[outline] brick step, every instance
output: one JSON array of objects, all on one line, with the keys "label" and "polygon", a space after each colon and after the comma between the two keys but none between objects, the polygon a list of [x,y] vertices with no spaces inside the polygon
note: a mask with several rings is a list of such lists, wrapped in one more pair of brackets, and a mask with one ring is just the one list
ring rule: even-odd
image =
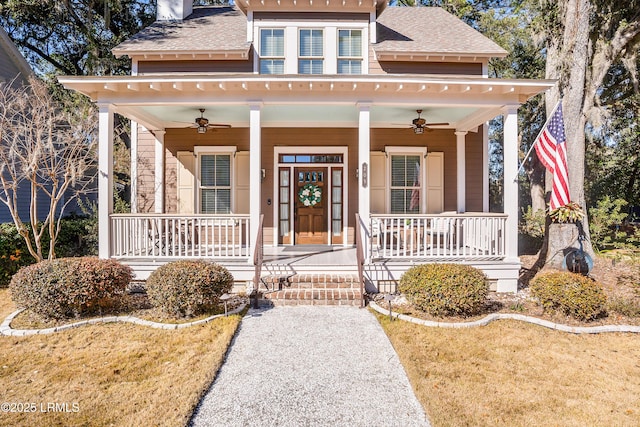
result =
[{"label": "brick step", "polygon": [[296,274],[292,275],[271,275],[263,277],[262,280],[271,290],[298,289],[348,289],[359,290],[360,286],[359,280],[357,276],[350,274]]},{"label": "brick step", "polygon": [[327,305],[360,306],[361,294],[359,290],[343,289],[331,289],[327,290],[311,289],[285,289],[280,291],[265,293],[262,298],[275,306],[288,305]]},{"label": "brick step", "polygon": [[273,290],[294,289],[359,289],[359,284],[337,283],[323,283],[301,282],[285,282],[271,282],[273,283],[266,282],[268,288]]}]

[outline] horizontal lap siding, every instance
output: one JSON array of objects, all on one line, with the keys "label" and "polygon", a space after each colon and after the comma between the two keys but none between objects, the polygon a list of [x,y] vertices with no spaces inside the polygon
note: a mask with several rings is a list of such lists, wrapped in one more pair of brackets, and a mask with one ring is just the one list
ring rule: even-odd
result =
[{"label": "horizontal lap siding", "polygon": [[405,129],[371,129],[371,151],[384,151],[386,146],[427,147],[428,152],[444,152],[444,211],[451,211],[456,210],[457,205],[456,198],[456,138],[451,130],[439,130],[427,131],[423,134],[419,135],[415,134],[411,128]]},{"label": "horizontal lap siding", "polygon": [[478,76],[482,75],[482,63],[433,62],[421,61],[378,61],[374,48],[370,44],[369,49],[369,74],[375,75],[384,74],[415,74],[470,75]]},{"label": "horizontal lap siding", "polygon": [[466,211],[471,212],[483,212],[483,182],[484,170],[489,165],[483,165],[483,129],[481,126],[477,132],[469,132],[466,136],[466,148],[465,152],[466,168],[466,178],[465,182],[466,190]]},{"label": "horizontal lap siding", "polygon": [[[265,169],[266,175],[262,183],[262,211],[265,216],[265,243],[270,244],[273,240],[273,204],[275,197],[273,190],[277,172],[273,170],[275,146],[348,146],[349,163],[346,169],[346,176],[349,181],[349,242],[353,241],[352,229],[358,202],[357,194],[358,190],[355,171],[358,167],[358,128],[263,128],[262,133],[262,145],[261,168]],[[385,146],[400,146],[427,147],[429,152],[444,152],[444,210],[456,210],[456,138],[451,130],[436,130],[419,135],[414,134],[412,129],[384,129],[372,128],[371,133],[371,151],[384,151]],[[200,135],[193,129],[168,129],[165,138],[167,177],[166,192],[167,212],[176,212],[175,201],[177,197],[176,180],[171,178],[176,174],[176,156],[178,151],[193,151],[194,146],[218,145],[236,146],[238,151],[249,151],[249,128],[218,129]],[[483,163],[482,146],[482,132],[475,133],[471,132],[467,135],[466,163],[467,211],[481,211],[483,198],[482,189]],[[148,193],[153,202],[153,172],[144,172],[141,166],[139,183],[148,183],[142,177],[150,176],[151,187],[139,188],[139,194]],[[140,153],[151,160],[151,168],[153,168],[153,137],[151,137],[150,150],[145,151],[144,138],[140,138]],[[272,205],[267,205],[267,199],[272,199]],[[307,152],[312,153],[313,147]]]},{"label": "horizontal lap siding", "polygon": [[193,60],[171,61],[139,61],[138,66],[138,74],[175,73],[187,73],[191,72],[196,73],[210,72],[227,73],[253,73],[253,58],[251,54],[247,60]]},{"label": "horizontal lap siding", "polygon": [[155,198],[155,186],[154,182],[155,178],[155,136],[141,126],[138,126],[138,155],[137,162],[138,166],[137,171],[138,176],[137,179],[137,209],[139,213],[147,213],[154,212]]},{"label": "horizontal lap siding", "polygon": [[482,75],[482,64],[472,63],[435,62],[425,62],[417,61],[413,62],[405,61],[381,61],[377,63],[382,73],[393,74],[432,74],[455,75],[473,75],[477,76]]}]

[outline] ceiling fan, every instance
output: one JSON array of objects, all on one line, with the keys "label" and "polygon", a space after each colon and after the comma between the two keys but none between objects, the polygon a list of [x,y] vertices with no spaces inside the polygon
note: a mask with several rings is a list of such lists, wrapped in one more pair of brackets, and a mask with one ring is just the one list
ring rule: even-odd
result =
[{"label": "ceiling fan", "polygon": [[430,131],[433,130],[430,126],[445,126],[450,124],[448,123],[427,123],[425,119],[420,116],[423,110],[419,109],[415,111],[418,113],[418,117],[413,120],[411,125],[414,130],[414,134],[420,134],[424,133],[424,130]]},{"label": "ceiling fan", "polygon": [[209,123],[209,120],[203,116],[205,111],[204,107],[199,109],[201,116],[195,118],[195,124],[191,126],[197,129],[198,134],[204,134],[210,128],[231,128],[231,125],[227,124]]}]

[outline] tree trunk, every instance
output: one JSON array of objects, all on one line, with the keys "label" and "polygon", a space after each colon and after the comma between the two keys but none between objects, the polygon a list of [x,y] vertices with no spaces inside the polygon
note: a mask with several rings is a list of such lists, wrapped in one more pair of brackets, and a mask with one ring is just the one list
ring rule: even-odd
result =
[{"label": "tree trunk", "polygon": [[[593,250],[588,237],[588,221],[584,193],[585,131],[586,119],[584,113],[586,74],[589,63],[589,44],[591,3],[587,0],[569,0],[559,5],[564,26],[560,48],[549,49],[547,59],[547,77],[560,80],[557,89],[548,91],[546,95],[547,116],[563,94],[563,111],[566,137],[567,161],[571,201],[577,202],[586,213],[583,221],[586,237],[584,251],[593,257]],[[545,266],[561,269],[562,257],[556,255],[570,247],[580,247],[574,233],[578,232],[575,225],[557,227],[552,224],[548,229],[548,243]],[[547,189],[551,183],[551,179],[547,178]]]}]

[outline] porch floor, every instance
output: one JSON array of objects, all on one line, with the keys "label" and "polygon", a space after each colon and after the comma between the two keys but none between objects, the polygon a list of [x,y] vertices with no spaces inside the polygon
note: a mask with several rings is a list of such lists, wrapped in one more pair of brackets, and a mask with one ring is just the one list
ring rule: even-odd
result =
[{"label": "porch floor", "polygon": [[295,246],[280,246],[276,247],[270,246],[264,246],[263,254],[264,254],[263,262],[266,264],[285,264],[293,266],[300,266],[309,265],[320,266],[324,265],[341,266],[348,266],[356,268],[356,251],[355,247],[351,247],[324,245],[297,245]]}]

